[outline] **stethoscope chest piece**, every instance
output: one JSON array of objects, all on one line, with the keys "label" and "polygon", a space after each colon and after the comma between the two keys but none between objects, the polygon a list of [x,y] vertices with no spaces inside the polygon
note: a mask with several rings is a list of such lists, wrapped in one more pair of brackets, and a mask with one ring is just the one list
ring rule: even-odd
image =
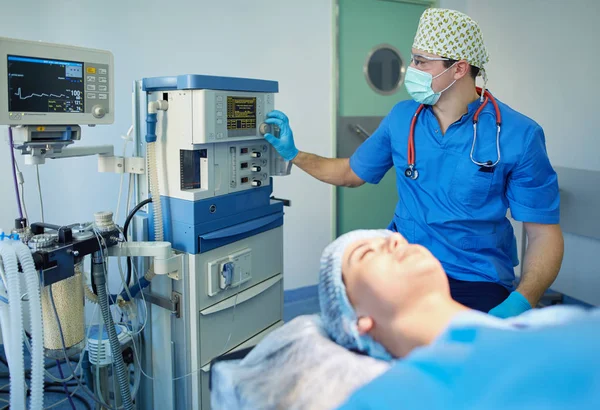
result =
[{"label": "stethoscope chest piece", "polygon": [[409,166],[405,171],[405,176],[412,179],[412,180],[416,180],[418,178],[419,174],[418,170],[413,167],[415,166]]}]

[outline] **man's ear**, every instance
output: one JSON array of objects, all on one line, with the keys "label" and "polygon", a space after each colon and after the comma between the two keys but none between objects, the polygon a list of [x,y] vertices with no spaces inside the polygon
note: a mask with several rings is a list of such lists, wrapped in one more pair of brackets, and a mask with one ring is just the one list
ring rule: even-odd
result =
[{"label": "man's ear", "polygon": [[370,332],[374,325],[373,319],[370,317],[360,317],[357,322],[357,327],[360,335],[362,335],[366,334]]},{"label": "man's ear", "polygon": [[455,76],[456,81],[457,80],[465,76],[469,75],[470,71],[470,66],[468,62],[464,60],[461,60],[456,63],[456,68],[457,68]]}]

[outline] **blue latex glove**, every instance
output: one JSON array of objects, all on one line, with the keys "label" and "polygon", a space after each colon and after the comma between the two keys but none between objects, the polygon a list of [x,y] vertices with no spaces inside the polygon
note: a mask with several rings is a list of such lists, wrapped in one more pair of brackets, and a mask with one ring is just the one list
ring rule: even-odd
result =
[{"label": "blue latex glove", "polygon": [[295,147],[293,135],[292,131],[289,125],[289,121],[286,115],[282,112],[275,110],[268,113],[265,123],[275,125],[280,128],[279,139],[270,133],[266,133],[264,136],[267,141],[274,146],[277,151],[285,160],[290,161],[294,159],[298,154],[299,150]]},{"label": "blue latex glove", "polygon": [[489,314],[501,318],[505,318],[517,316],[532,308],[528,300],[520,293],[514,290],[503,302],[489,311]]}]

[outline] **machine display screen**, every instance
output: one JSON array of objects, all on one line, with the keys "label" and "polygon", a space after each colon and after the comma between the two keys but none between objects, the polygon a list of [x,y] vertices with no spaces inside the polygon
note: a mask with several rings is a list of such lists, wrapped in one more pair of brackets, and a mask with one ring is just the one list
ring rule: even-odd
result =
[{"label": "machine display screen", "polygon": [[24,112],[42,112],[46,113],[57,112],[84,113],[84,89],[83,66],[82,62],[55,60],[9,55],[7,59],[8,87],[8,105],[9,111]]},{"label": "machine display screen", "polygon": [[227,130],[242,130],[255,129],[256,127],[257,102],[255,97],[239,97],[227,96]]}]

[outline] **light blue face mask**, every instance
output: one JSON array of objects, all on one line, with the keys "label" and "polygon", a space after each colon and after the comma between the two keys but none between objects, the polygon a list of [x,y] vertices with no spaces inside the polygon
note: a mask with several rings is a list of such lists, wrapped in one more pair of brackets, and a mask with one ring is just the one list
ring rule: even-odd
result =
[{"label": "light blue face mask", "polygon": [[456,81],[455,79],[448,87],[437,93],[433,91],[432,86],[433,80],[447,72],[453,65],[434,77],[429,73],[422,71],[410,66],[408,67],[404,82],[409,95],[418,103],[428,105],[435,105],[443,92],[450,88]]}]

